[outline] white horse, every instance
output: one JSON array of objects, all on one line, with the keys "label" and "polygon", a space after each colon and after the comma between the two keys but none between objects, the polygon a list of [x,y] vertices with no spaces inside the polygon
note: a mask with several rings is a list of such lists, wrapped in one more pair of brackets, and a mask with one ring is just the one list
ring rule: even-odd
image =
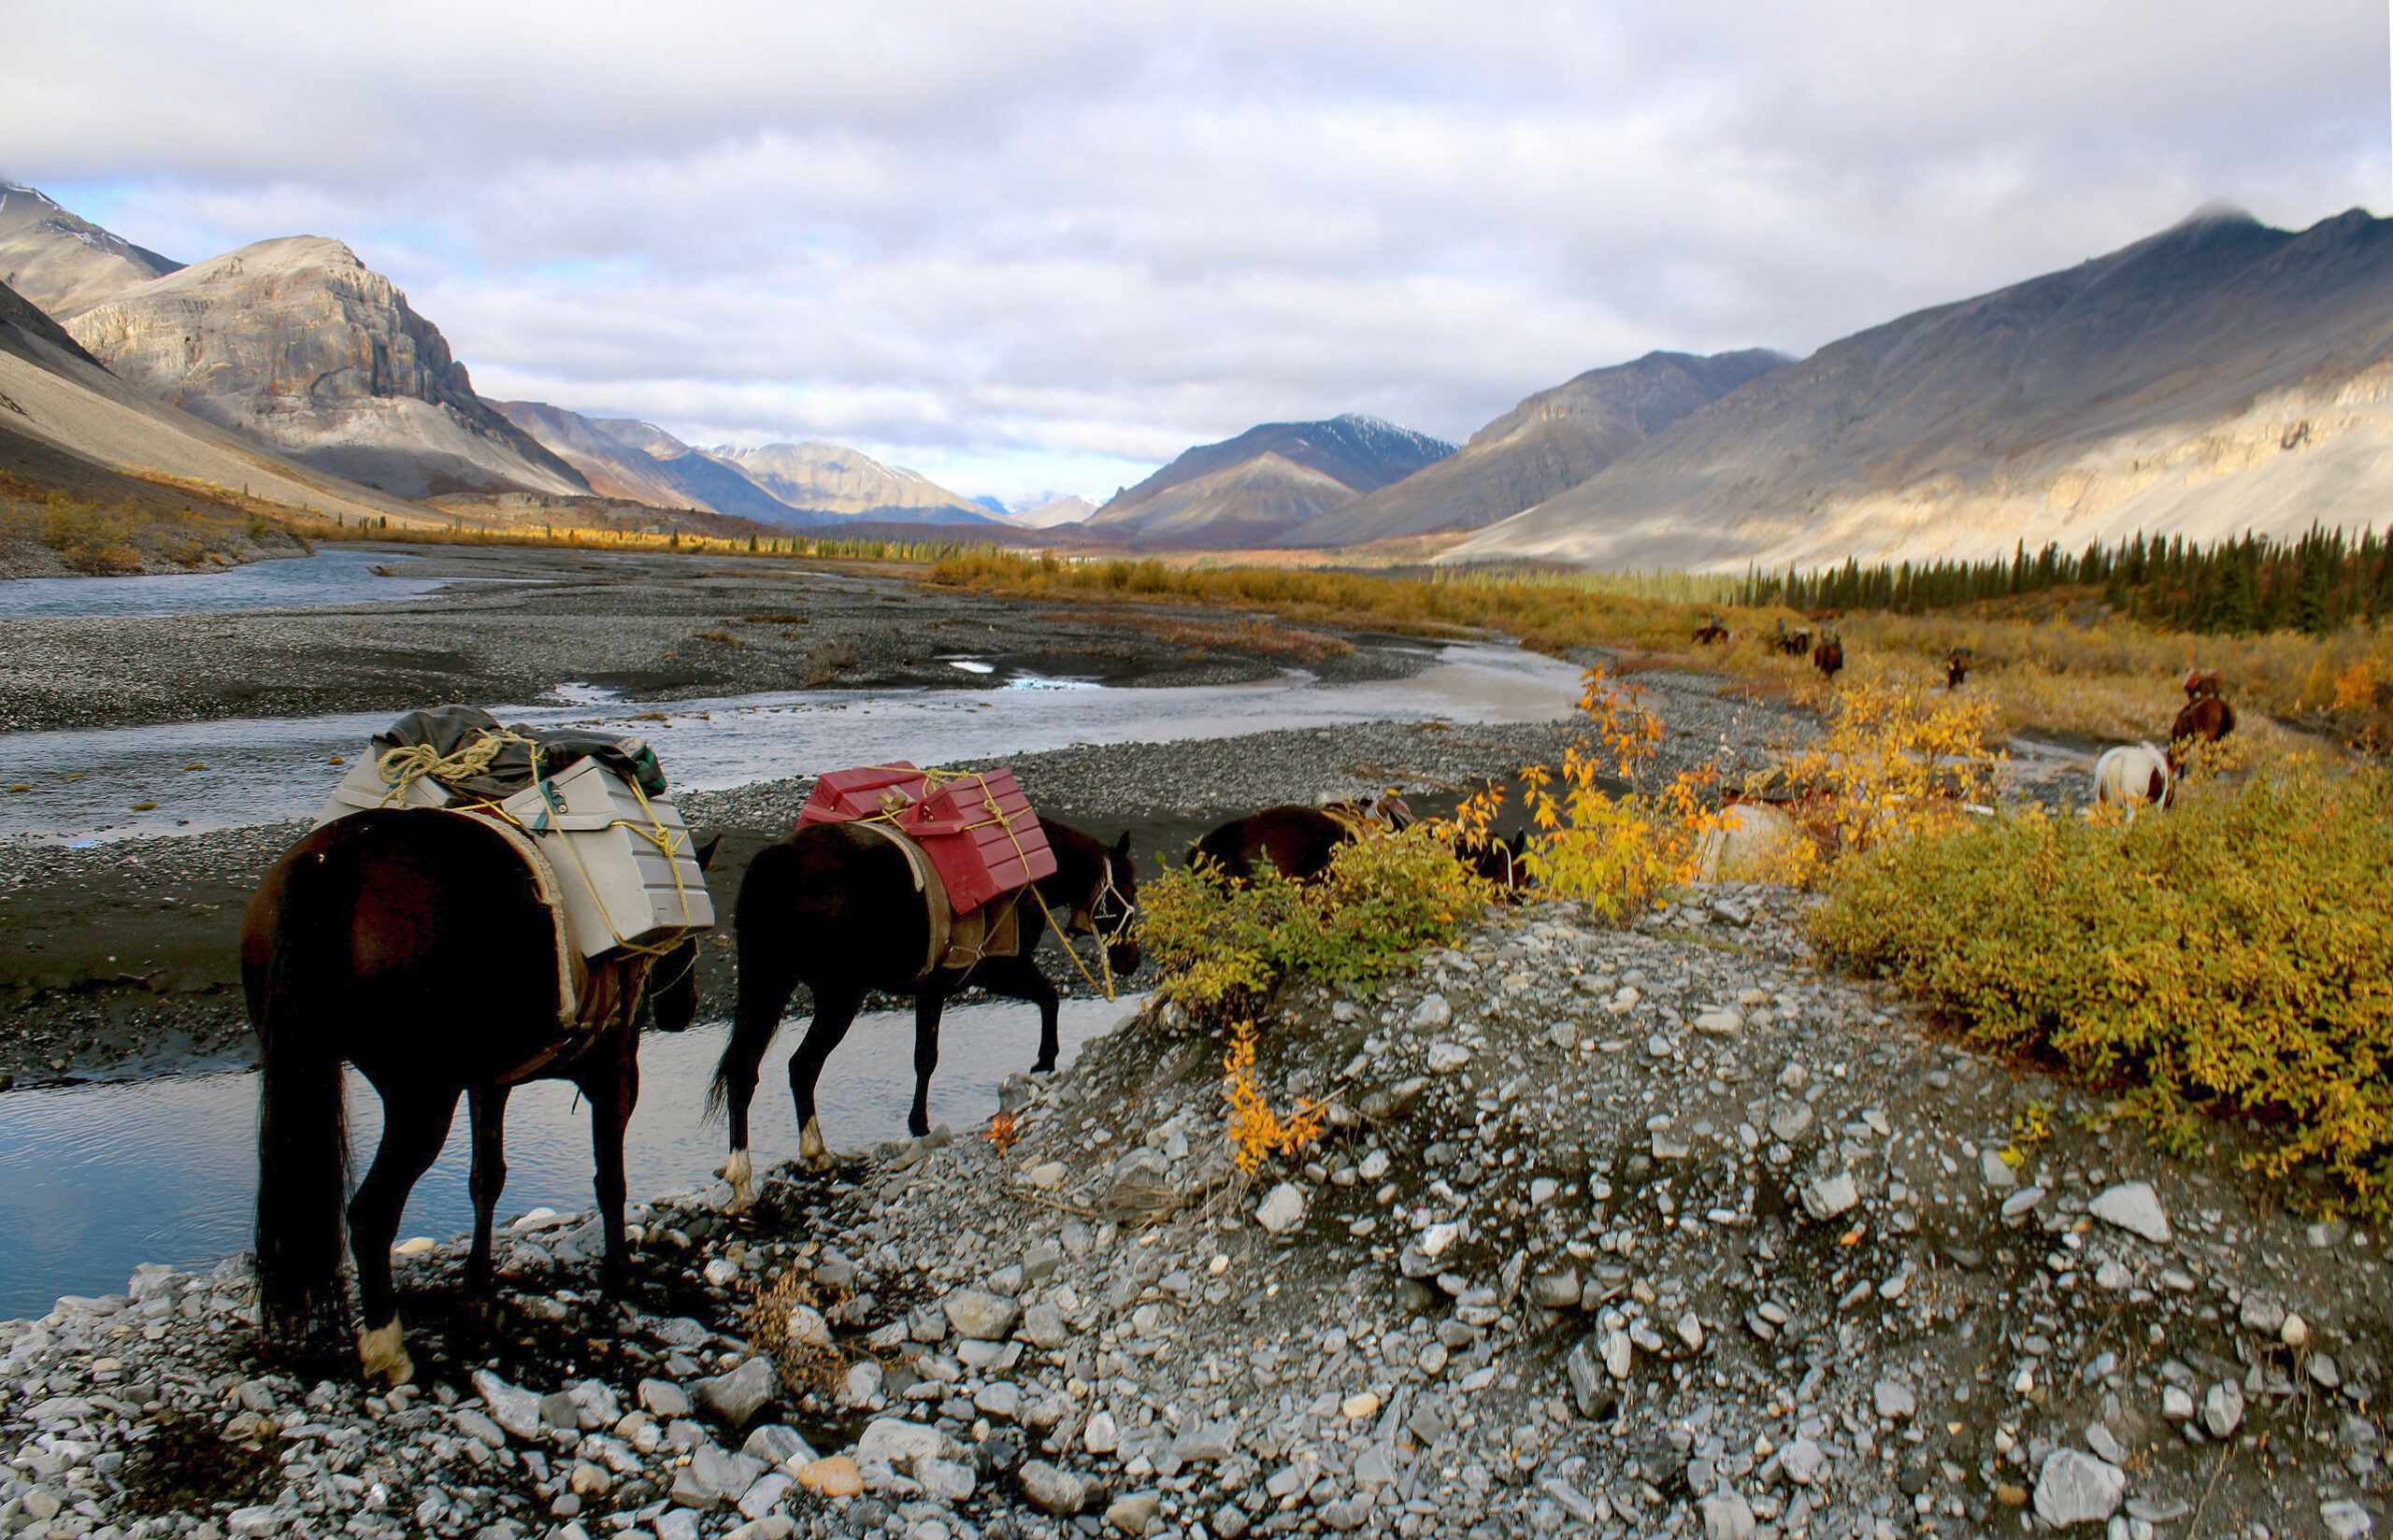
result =
[{"label": "white horse", "polygon": [[2172,800],[2174,779],[2165,754],[2150,743],[2111,748],[2099,756],[2094,765],[2095,799],[2098,806],[2115,806],[2126,807],[2129,819],[2143,806],[2168,806]]}]

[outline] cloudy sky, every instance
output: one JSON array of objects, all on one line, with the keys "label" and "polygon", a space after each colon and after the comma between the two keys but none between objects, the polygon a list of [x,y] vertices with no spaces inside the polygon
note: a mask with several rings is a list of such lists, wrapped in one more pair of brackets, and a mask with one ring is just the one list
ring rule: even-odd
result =
[{"label": "cloudy sky", "polygon": [[302,231],[344,238],[442,328],[484,394],[651,419],[695,442],[828,438],[916,467],[968,493],[1107,492],[1184,448],[1265,421],[1368,411],[1457,441],[1526,392],[1652,349],[1813,348],[1861,326],[2113,250],[2218,199],[2294,226],[2357,206],[2389,207],[2386,8],[2377,0],[1809,0],[1545,4],[1535,0],[1206,0],[571,5],[0,0],[0,169],[133,239],[183,260]]}]

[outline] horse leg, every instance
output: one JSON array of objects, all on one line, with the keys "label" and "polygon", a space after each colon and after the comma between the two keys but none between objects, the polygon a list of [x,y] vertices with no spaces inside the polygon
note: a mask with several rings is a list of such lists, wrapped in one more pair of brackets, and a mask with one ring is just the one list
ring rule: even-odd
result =
[{"label": "horse leg", "polygon": [[[972,981],[987,991],[1039,1005],[1041,1020],[1039,1046],[1033,1074],[1053,1073],[1059,1056],[1059,995],[1052,980],[1025,956],[984,962]],[[1068,938],[1059,935],[1059,943],[1068,946]]]},{"label": "horse leg", "polygon": [[734,1028],[715,1072],[709,1101],[725,1108],[730,1148],[725,1165],[719,1172],[734,1188],[730,1212],[744,1212],[754,1201],[750,1143],[750,1113],[764,1055],[768,1049],[797,981],[795,969],[783,958],[767,955],[764,947],[744,948],[739,961],[738,997]]},{"label": "horse leg", "polygon": [[908,1122],[910,1133],[919,1138],[930,1133],[927,1113],[929,1085],[939,1059],[939,1029],[946,995],[927,986],[916,995],[915,1093]]},{"label": "horse leg", "polygon": [[493,1285],[493,1228],[495,1208],[507,1176],[503,1128],[509,1088],[495,1084],[471,1087],[467,1092],[472,1151],[468,1188],[476,1218],[466,1277],[468,1294],[479,1300],[490,1296]]},{"label": "horse leg", "polygon": [[805,1037],[790,1062],[788,1071],[800,1129],[800,1157],[816,1170],[827,1169],[833,1162],[819,1123],[815,1099],[817,1081],[829,1055],[846,1034],[862,1002],[863,991],[851,985],[834,993],[822,985],[815,988],[815,1012]]},{"label": "horse leg", "polygon": [[601,1289],[609,1299],[622,1299],[628,1272],[628,1247],[624,1213],[627,1191],[624,1161],[625,1132],[637,1102],[638,1089],[638,1034],[627,1030],[623,1034],[623,1045],[612,1062],[598,1066],[588,1077],[578,1082],[592,1104],[595,1161],[595,1188],[604,1233],[605,1252],[601,1275]]},{"label": "horse leg", "polygon": [[404,1347],[394,1304],[391,1273],[391,1248],[408,1191],[437,1156],[446,1140],[455,1109],[456,1091],[447,1087],[404,1087],[383,1092],[384,1129],[374,1161],[351,1201],[348,1216],[361,1301],[359,1348],[363,1371],[369,1379],[380,1375],[394,1386],[406,1383],[413,1376],[413,1364]]}]

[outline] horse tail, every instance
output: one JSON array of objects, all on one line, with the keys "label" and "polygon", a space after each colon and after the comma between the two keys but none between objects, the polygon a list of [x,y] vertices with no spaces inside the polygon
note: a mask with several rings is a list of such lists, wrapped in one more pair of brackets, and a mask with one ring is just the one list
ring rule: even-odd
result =
[{"label": "horse tail", "polygon": [[709,1119],[725,1112],[735,1080],[744,1078],[752,1086],[755,1071],[777,1033],[797,977],[792,935],[803,937],[810,922],[823,917],[801,913],[806,862],[797,848],[786,841],[758,850],[743,877],[735,911],[735,934],[738,961],[733,1026],[709,1086],[705,1112]]},{"label": "horse tail", "polygon": [[326,984],[340,948],[347,906],[331,903],[324,862],[305,858],[287,866],[256,1020],[264,1049],[259,1105],[259,1178],[255,1222],[255,1244],[265,1340],[296,1348],[308,1343],[319,1327],[344,1313],[337,1277],[343,1248],[349,1155],[340,1056],[328,1048],[326,1012],[337,1005]]}]

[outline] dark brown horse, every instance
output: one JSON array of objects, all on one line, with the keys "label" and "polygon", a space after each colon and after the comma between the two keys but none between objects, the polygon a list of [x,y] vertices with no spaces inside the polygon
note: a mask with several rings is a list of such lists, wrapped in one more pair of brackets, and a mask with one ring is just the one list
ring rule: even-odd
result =
[{"label": "dark brown horse", "polygon": [[1265,864],[1295,882],[1311,882],[1327,871],[1337,848],[1374,826],[1392,831],[1408,827],[1413,820],[1409,808],[1395,795],[1355,803],[1336,803],[1322,806],[1281,804],[1225,823],[1195,841],[1191,859],[1207,859],[1225,876],[1244,882]]},{"label": "dark brown horse", "polygon": [[1135,934],[1137,880],[1126,834],[1111,848],[1089,835],[1044,817],[1039,821],[1057,861],[1056,873],[1034,885],[1047,908],[1025,896],[1018,909],[1020,944],[1014,956],[986,958],[965,971],[925,971],[931,920],[907,854],[886,836],[853,823],[808,823],[754,856],[741,885],[735,915],[739,983],[734,1027],[714,1077],[709,1103],[728,1112],[730,1159],[724,1171],[740,1208],[753,1200],[749,1114],[762,1062],[797,983],[810,986],[813,1018],[788,1067],[800,1127],[800,1157],[819,1165],[829,1158],[816,1112],[816,1087],[822,1069],[871,991],[912,996],[916,1002],[915,1093],[907,1126],[918,1136],[928,1133],[928,1086],[938,1060],[939,1020],[947,998],[970,986],[1038,1005],[1042,1023],[1035,1072],[1053,1070],[1059,1052],[1056,989],[1035,962],[1050,908],[1068,931],[1098,936],[1114,977],[1132,975],[1140,961]]},{"label": "dark brown horse", "polygon": [[1773,645],[1780,654],[1798,658],[1807,656],[1813,648],[1809,630],[1790,630],[1782,618],[1778,622]]},{"label": "dark brown horse", "polygon": [[1949,652],[1945,662],[1948,691],[1957,691],[1966,680],[1973,659],[1971,649],[1956,648]]},{"label": "dark brown horse", "polygon": [[2188,703],[2175,717],[2170,732],[2168,758],[2172,775],[2183,776],[2196,744],[2216,744],[2233,732],[2237,721],[2232,708],[2220,693],[2223,684],[2217,673],[2190,676],[2186,683]]},{"label": "dark brown horse", "polygon": [[1832,635],[1822,641],[1813,651],[1813,661],[1815,667],[1831,682],[1836,675],[1844,665],[1844,656],[1840,638]]},{"label": "dark brown horse", "polygon": [[1526,828],[1510,835],[1491,834],[1479,838],[1458,837],[1454,844],[1457,857],[1477,876],[1499,888],[1506,896],[1528,891],[1533,880],[1525,861],[1531,835]]},{"label": "dark brown horse", "polygon": [[1730,634],[1719,616],[1714,614],[1710,619],[1707,624],[1694,632],[1693,640],[1699,645],[1713,645],[1724,644],[1729,639]]},{"label": "dark brown horse", "polygon": [[[440,810],[362,811],[308,834],[266,875],[245,917],[241,966],[251,1019],[262,1041],[256,1249],[267,1342],[308,1351],[345,1315],[338,1277],[345,1212],[360,1301],[358,1349],[365,1373],[400,1385],[413,1376],[393,1301],[390,1252],[408,1194],[445,1144],[460,1094],[468,1097],[472,1128],[471,1193],[477,1217],[467,1282],[478,1296],[491,1288],[491,1221],[504,1182],[503,1118],[510,1088],[532,1078],[569,1079],[592,1104],[596,1195],[605,1234],[604,1288],[618,1294],[625,1279],[623,1133],[637,1101],[638,1010],[652,997],[659,1026],[680,1031],[695,1013],[695,941],[686,941],[662,957],[586,964],[567,947],[523,857],[491,825]],[[351,1197],[342,1065],[353,1064],[382,1098],[384,1130],[372,1163]],[[580,1011],[571,1023],[561,1020],[561,971],[572,979]]]}]

